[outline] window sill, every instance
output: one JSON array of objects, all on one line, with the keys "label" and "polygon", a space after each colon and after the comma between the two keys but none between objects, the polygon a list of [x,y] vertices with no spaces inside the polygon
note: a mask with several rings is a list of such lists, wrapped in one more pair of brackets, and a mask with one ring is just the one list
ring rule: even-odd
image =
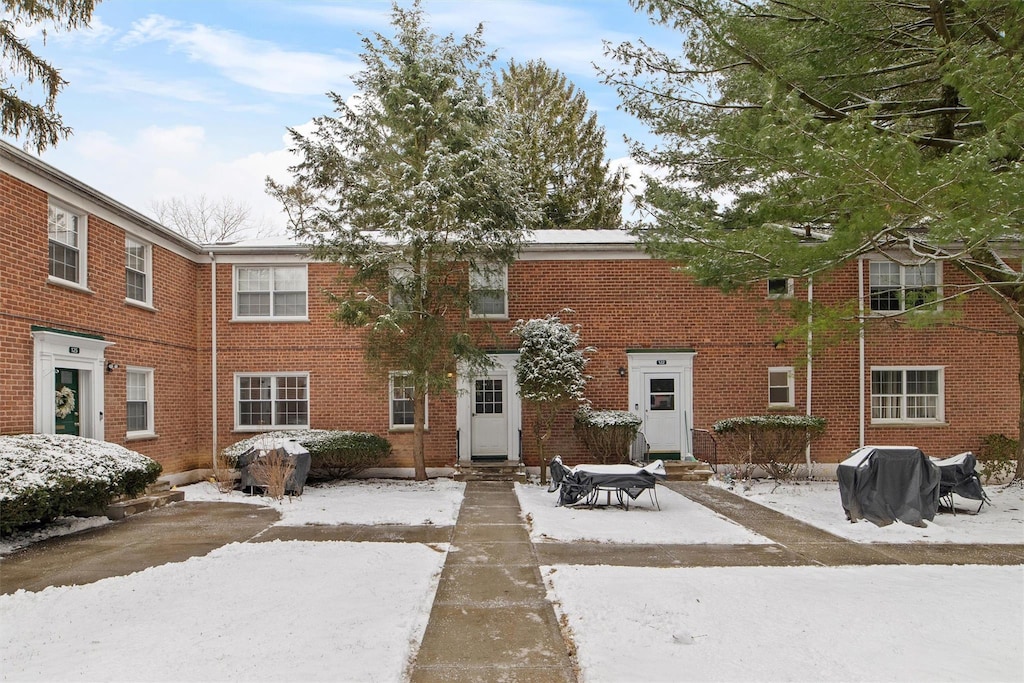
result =
[{"label": "window sill", "polygon": [[130,432],[126,433],[125,440],[126,442],[131,441],[135,441],[150,440],[158,438],[158,435],[154,432],[150,432]]},{"label": "window sill", "polygon": [[48,276],[47,281],[50,284],[88,294],[94,294],[94,291],[85,286],[75,282],[65,280],[51,276]]},{"label": "window sill", "polygon": [[486,321],[506,321],[511,320],[507,314],[495,314],[491,315],[481,314],[470,314],[468,317],[469,320]]},{"label": "window sill", "polygon": [[[407,426],[393,426],[388,429],[388,433],[397,434],[412,434],[415,428],[411,425]],[[429,427],[425,426],[424,429],[424,433],[429,433]]]},{"label": "window sill", "polygon": [[149,303],[128,298],[125,298],[125,304],[134,307],[138,308],[152,312],[157,312],[157,309]]},{"label": "window sill", "polygon": [[229,322],[234,323],[309,323],[309,317],[232,317]]},{"label": "window sill", "polygon": [[232,431],[236,433],[247,433],[251,434],[258,433],[264,433],[276,431],[291,431],[308,430],[311,428],[307,425],[287,425],[277,426],[273,425],[253,426],[243,426],[235,425]]},{"label": "window sill", "polygon": [[768,410],[787,411],[792,411],[796,409],[796,404],[784,403],[786,404],[780,403],[774,404],[770,403],[768,406]]},{"label": "window sill", "polygon": [[872,420],[870,424],[875,427],[920,428],[949,427],[950,423],[943,421],[936,420],[928,421],[921,420],[921,421],[898,420],[888,421],[880,421]]}]

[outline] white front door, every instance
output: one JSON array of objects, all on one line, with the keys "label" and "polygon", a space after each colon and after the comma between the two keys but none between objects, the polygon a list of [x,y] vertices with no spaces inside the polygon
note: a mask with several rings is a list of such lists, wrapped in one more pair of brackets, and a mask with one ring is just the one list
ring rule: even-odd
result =
[{"label": "white front door", "polygon": [[693,367],[695,351],[681,349],[627,351],[629,382],[629,404],[633,413],[642,419],[642,431],[649,445],[651,458],[677,459],[691,451],[691,429],[693,425]]},{"label": "white front door", "polygon": [[680,405],[680,373],[657,372],[644,374],[645,401],[644,432],[652,454],[661,453],[671,457],[678,457],[681,452],[683,432],[682,416],[683,412]]},{"label": "white front door", "polygon": [[471,459],[504,460],[509,459],[508,410],[508,372],[490,374],[485,377],[474,378],[471,400],[472,404],[471,429]]},{"label": "white front door", "polygon": [[519,460],[521,456],[520,449],[520,434],[522,425],[521,402],[516,384],[515,363],[519,354],[509,353],[496,353],[489,356],[493,366],[478,376],[460,373],[456,412],[458,461],[467,463],[473,460]]}]

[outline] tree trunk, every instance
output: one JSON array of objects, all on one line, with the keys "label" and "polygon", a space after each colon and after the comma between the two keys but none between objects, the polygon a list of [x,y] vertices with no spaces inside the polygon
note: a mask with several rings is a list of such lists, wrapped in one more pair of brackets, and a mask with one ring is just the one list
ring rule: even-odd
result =
[{"label": "tree trunk", "polygon": [[536,402],[536,413],[533,431],[538,451],[540,470],[540,483],[544,486],[547,482],[547,475],[544,438],[542,434],[543,406],[542,402]]},{"label": "tree trunk", "polygon": [[1013,481],[1017,483],[1024,482],[1024,328],[1018,327],[1017,332],[1018,362],[1018,385],[1019,395],[1018,418],[1017,451],[1017,463]]},{"label": "tree trunk", "polygon": [[413,452],[415,473],[414,477],[416,481],[424,481],[428,479],[425,467],[424,446],[426,403],[426,392],[421,391],[417,391],[414,396],[413,404],[414,422],[414,448]]}]

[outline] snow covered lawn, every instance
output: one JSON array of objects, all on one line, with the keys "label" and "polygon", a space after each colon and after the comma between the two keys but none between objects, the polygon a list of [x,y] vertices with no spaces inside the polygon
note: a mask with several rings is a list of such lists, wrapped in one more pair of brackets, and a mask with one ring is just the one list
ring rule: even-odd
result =
[{"label": "snow covered lawn", "polygon": [[38,593],[20,592],[0,598],[0,678],[12,681],[400,681],[409,658],[422,638],[445,556],[444,551],[419,544],[274,542],[255,544],[231,544],[200,557],[82,586],[50,588]]},{"label": "snow covered lawn", "polygon": [[585,683],[646,681],[1020,681],[1024,675],[1024,567],[957,566],[730,568],[637,568],[561,565],[543,568],[557,611],[568,616]]},{"label": "snow covered lawn", "polygon": [[531,539],[536,542],[584,540],[613,543],[710,544],[768,544],[770,540],[739,525],[663,486],[658,486],[657,495],[661,510],[654,507],[647,493],[643,493],[627,510],[615,506],[587,508],[556,507],[557,493],[548,493],[547,488],[534,484],[516,484],[516,492],[524,515],[529,515]]},{"label": "snow covered lawn", "polygon": [[[978,514],[972,514],[978,507],[978,502],[954,497],[958,515],[940,512],[924,529],[896,522],[881,528],[865,520],[852,524],[846,520],[840,497],[838,481],[818,481],[782,484],[776,489],[773,481],[756,481],[748,491],[738,484],[731,490],[735,493],[836,535],[861,543],[955,543],[978,544],[1001,543],[1024,543],[1024,488],[993,484],[984,487],[993,504],[986,504]],[[713,481],[712,485],[724,486],[721,482]]]}]

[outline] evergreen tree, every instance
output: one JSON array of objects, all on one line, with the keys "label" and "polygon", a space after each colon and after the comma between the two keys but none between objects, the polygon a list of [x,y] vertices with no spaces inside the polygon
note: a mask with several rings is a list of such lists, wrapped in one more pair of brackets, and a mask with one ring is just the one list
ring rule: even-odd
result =
[{"label": "evergreen tree", "polygon": [[331,295],[339,322],[366,329],[366,355],[370,365],[382,379],[395,372],[407,373],[414,407],[414,459],[417,479],[426,479],[423,442],[427,396],[454,389],[456,372],[475,373],[487,365],[487,353],[475,346],[466,321],[471,300],[467,271],[500,267],[514,259],[538,215],[512,163],[485,86],[494,56],[485,53],[481,27],[460,40],[433,35],[426,26],[418,1],[409,10],[392,5],[393,40],[379,34],[363,39],[363,70],[353,79],[360,95],[352,104],[331,92],[336,114],[315,118],[315,131],[307,137],[292,130],[293,149],[302,160],[292,168],[296,183],[285,188],[268,180],[268,186],[286,206],[294,234],[312,245],[314,256],[346,265],[345,280],[339,291]]},{"label": "evergreen tree", "polygon": [[605,157],[606,147],[604,128],[598,125],[596,113],[590,112],[587,97],[559,71],[549,68],[541,59],[521,65],[511,62],[502,71],[500,80],[495,86],[495,96],[505,116],[513,148],[513,156],[521,165],[530,190],[539,198],[545,229],[586,228],[620,228],[624,186],[624,172],[611,173]]},{"label": "evergreen tree", "polygon": [[[55,107],[57,95],[67,83],[54,66],[34,53],[25,41],[17,36],[15,29],[17,25],[50,24],[56,31],[67,31],[88,25],[97,0],[3,0],[4,16],[0,16],[0,133],[17,137],[25,136],[38,153],[71,135],[71,128],[65,125]],[[39,84],[44,94],[43,104],[35,104],[21,97],[13,79],[19,73],[26,84]]]},{"label": "evergreen tree", "polygon": [[589,359],[584,354],[595,351],[591,346],[580,350],[579,326],[574,327],[562,322],[558,315],[550,315],[542,319],[518,320],[511,332],[520,338],[519,355],[515,368],[520,397],[535,408],[534,433],[540,460],[541,484],[546,483],[546,459],[545,444],[550,437],[554,421],[560,409],[571,402],[583,400],[587,378],[583,371]]},{"label": "evergreen tree", "polygon": [[[994,332],[1014,340],[1019,354],[1020,433],[1024,435],[1024,275],[1020,266],[1024,224],[1024,4],[1017,0],[924,0],[920,2],[844,0],[632,0],[635,7],[651,14],[654,22],[678,29],[686,37],[683,56],[672,56],[643,43],[624,43],[612,51],[622,66],[605,73],[605,81],[617,85],[625,109],[642,119],[663,141],[658,147],[632,146],[637,160],[667,170],[666,179],[651,178],[641,204],[655,219],[651,228],[638,231],[651,253],[678,261],[700,282],[729,289],[766,278],[805,277],[830,270],[872,251],[911,263],[923,260],[942,263],[963,273],[970,285],[944,287],[948,300],[974,295],[991,297],[1006,315],[1006,325]],[[815,302],[815,322],[842,319]],[[917,308],[902,321],[917,323],[936,318]],[[1024,479],[1024,439],[1020,440],[1016,478]],[[871,318],[852,315],[854,325],[872,324]],[[813,249],[800,243],[820,235]]]}]

